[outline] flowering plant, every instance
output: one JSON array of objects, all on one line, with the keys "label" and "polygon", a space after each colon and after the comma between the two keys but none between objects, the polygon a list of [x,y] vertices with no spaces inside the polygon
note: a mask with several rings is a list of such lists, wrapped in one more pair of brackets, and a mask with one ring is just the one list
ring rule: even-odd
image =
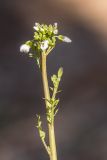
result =
[{"label": "flowering plant", "polygon": [[[28,54],[30,58],[31,57],[34,58],[37,64],[41,70],[42,76],[43,85],[44,93],[44,97],[46,109],[46,115],[49,133],[49,144],[48,146],[45,140],[46,133],[43,131],[42,127],[42,123],[40,115],[37,115],[37,126],[41,140],[49,156],[50,160],[57,160],[57,155],[55,137],[54,124],[54,120],[55,116],[58,111],[58,108],[59,100],[57,97],[57,93],[59,92],[58,88],[60,83],[63,72],[62,66],[61,68],[59,68],[57,75],[54,74],[51,78],[51,79],[53,86],[54,87],[49,87],[48,82],[47,71],[46,62],[48,54],[55,48],[56,42],[58,40],[64,42],[70,43],[71,41],[71,39],[67,37],[62,35],[58,35],[58,28],[57,23],[54,23],[54,25],[48,25],[36,23],[35,24],[34,28],[33,26],[34,31],[34,35],[32,40],[27,41],[20,47],[20,51]],[[49,93],[51,92],[52,94]]]}]

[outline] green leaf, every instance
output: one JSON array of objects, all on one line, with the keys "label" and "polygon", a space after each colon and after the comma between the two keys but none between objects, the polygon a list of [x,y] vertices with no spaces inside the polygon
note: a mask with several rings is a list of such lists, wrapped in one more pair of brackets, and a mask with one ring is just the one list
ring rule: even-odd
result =
[{"label": "green leaf", "polygon": [[54,106],[57,106],[59,102],[59,99],[58,99],[54,101]]},{"label": "green leaf", "polygon": [[42,128],[42,122],[40,116],[41,115],[36,115],[37,117],[37,122],[38,120],[36,128],[37,126],[38,129],[40,138],[43,139],[45,139],[45,135],[46,135]]},{"label": "green leaf", "polygon": [[46,134],[43,130],[39,130],[40,138],[45,139]]}]

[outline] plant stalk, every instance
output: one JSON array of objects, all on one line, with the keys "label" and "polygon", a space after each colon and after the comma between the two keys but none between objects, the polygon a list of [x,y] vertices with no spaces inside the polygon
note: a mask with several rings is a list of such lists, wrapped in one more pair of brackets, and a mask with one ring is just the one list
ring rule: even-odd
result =
[{"label": "plant stalk", "polygon": [[[44,94],[45,98],[46,110],[49,104],[50,103],[46,100],[50,100],[50,95],[48,82],[47,73],[46,61],[47,57],[46,53],[43,52],[42,54],[41,61],[42,78],[43,84]],[[57,160],[56,144],[55,139],[54,123],[54,119],[52,123],[48,123],[49,137],[50,154],[49,157],[50,155],[50,160]]]}]

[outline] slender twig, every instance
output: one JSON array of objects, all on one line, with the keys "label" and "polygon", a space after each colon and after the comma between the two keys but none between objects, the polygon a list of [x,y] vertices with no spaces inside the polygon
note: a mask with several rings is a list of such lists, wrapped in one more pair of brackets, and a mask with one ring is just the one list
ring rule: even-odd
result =
[{"label": "slender twig", "polygon": [[42,139],[42,142],[49,156],[50,156],[51,152],[50,154],[50,150],[49,145],[48,147],[44,139]]}]

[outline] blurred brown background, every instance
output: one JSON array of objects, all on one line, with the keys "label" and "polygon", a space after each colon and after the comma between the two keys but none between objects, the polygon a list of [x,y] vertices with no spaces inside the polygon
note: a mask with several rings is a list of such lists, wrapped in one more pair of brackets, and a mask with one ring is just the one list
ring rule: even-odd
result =
[{"label": "blurred brown background", "polygon": [[[63,66],[64,70],[63,78],[60,86],[63,91],[59,95],[61,100],[59,113],[56,117],[56,135],[58,154],[58,160],[107,160],[107,17],[106,19],[107,11],[107,1],[103,0],[23,0],[1,0],[0,3],[0,160],[47,160],[48,158],[42,145],[35,127],[35,114],[40,113],[45,121],[45,113],[44,103],[42,99],[43,95],[41,77],[39,70],[34,61],[26,56],[20,53],[19,50],[20,45],[27,40],[32,39],[33,30],[32,28],[35,22],[51,24],[58,22],[60,33],[70,37],[73,41],[72,44],[58,44],[53,52],[48,59],[48,72],[49,76],[56,72],[60,66]],[[46,122],[43,127],[46,128]]]}]

